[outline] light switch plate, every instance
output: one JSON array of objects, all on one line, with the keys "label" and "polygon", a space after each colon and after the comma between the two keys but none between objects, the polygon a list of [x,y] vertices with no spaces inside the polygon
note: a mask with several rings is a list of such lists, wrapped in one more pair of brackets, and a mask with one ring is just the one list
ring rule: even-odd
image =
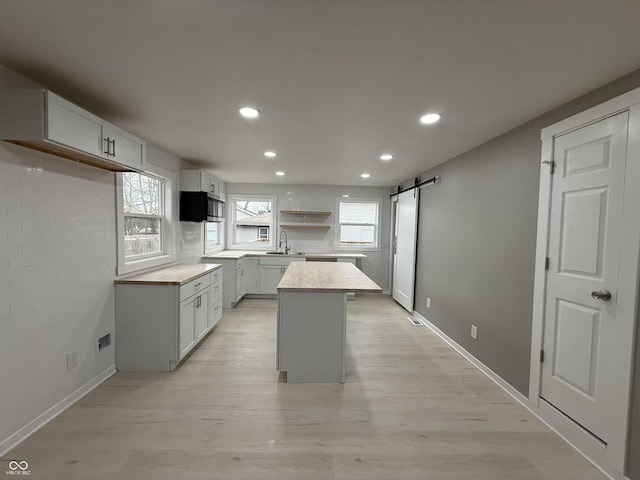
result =
[{"label": "light switch plate", "polygon": [[471,325],[471,337],[476,340],[477,340],[478,329],[476,325]]},{"label": "light switch plate", "polygon": [[426,306],[427,308],[431,308],[431,298],[429,297],[427,297],[426,302]]}]

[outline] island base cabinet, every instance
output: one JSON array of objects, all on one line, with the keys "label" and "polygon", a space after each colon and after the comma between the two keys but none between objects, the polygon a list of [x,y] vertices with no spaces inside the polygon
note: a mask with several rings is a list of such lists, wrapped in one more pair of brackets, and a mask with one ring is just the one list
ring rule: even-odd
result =
[{"label": "island base cabinet", "polygon": [[277,370],[287,371],[287,383],[344,383],[344,358],[346,331],[346,293],[331,293],[279,292],[278,297],[277,351]]}]

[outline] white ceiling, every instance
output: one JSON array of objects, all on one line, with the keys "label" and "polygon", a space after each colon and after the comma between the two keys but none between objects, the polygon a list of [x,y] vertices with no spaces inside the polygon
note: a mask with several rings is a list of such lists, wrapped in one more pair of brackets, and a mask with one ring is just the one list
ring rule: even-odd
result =
[{"label": "white ceiling", "polygon": [[[213,172],[227,182],[249,182],[393,186],[561,104],[640,67],[640,0],[90,0],[0,0],[0,61],[93,112]],[[418,124],[418,117],[429,110],[443,113],[443,121],[429,128]],[[238,117],[237,107],[254,104],[263,114],[252,122]],[[275,160],[265,159],[261,153],[271,148],[280,154]],[[377,158],[388,151],[396,159],[385,164]],[[274,177],[275,170],[286,171],[286,177]],[[361,172],[371,172],[371,179],[361,180]]]}]

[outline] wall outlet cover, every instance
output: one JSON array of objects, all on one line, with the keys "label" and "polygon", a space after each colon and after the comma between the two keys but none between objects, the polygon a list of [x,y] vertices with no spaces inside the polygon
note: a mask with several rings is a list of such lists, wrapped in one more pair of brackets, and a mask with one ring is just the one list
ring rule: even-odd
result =
[{"label": "wall outlet cover", "polygon": [[78,365],[78,353],[79,352],[75,351],[74,352],[68,353],[66,358],[67,360],[67,371],[68,371],[74,368]]}]

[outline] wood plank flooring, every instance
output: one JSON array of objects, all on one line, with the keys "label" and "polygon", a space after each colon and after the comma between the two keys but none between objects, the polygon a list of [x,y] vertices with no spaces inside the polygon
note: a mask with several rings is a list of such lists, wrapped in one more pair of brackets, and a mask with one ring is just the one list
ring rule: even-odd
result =
[{"label": "wood plank flooring", "polygon": [[28,460],[32,479],[92,479],[161,480],[220,479],[337,480],[358,479],[517,480],[601,480],[605,477],[558,437],[426,328],[413,326],[406,318],[406,313],[386,295],[363,295],[348,303],[347,376],[345,384],[283,384],[275,367],[276,301],[245,299],[234,310],[225,310],[221,324],[174,374],[118,373],[5,456],[0,463],[0,473],[8,468],[9,459]]}]

